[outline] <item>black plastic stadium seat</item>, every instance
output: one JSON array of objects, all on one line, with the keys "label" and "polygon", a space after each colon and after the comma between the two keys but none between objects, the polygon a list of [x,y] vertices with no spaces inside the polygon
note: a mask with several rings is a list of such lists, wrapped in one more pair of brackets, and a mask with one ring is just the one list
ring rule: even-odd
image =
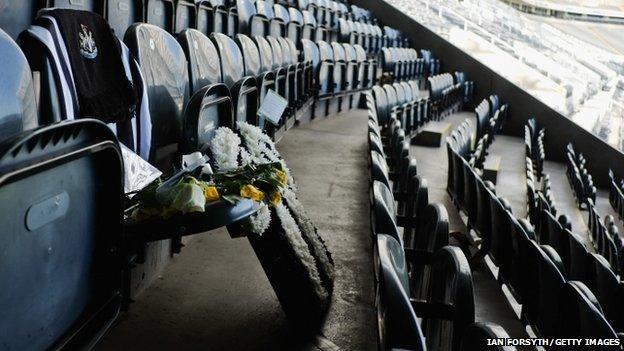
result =
[{"label": "black plastic stadium seat", "polygon": [[[275,75],[271,68],[272,57],[269,54],[271,53],[266,53],[264,58],[261,57],[259,49],[255,42],[250,38],[243,34],[237,34],[236,41],[240,48],[243,56],[245,67],[245,75],[255,77],[259,94],[259,101],[262,102],[269,89],[275,90]],[[262,116],[258,116],[257,126],[266,131],[271,135],[273,134],[273,127],[265,121]],[[267,66],[265,66],[263,61],[267,61]]]},{"label": "black plastic stadium seat", "polygon": [[403,349],[419,351],[425,351],[426,347],[424,337],[420,326],[420,322],[411,305],[409,290],[408,266],[404,256],[403,249],[400,243],[390,236],[381,234],[376,237],[380,263],[379,300],[377,308],[378,318],[379,343],[382,350]]},{"label": "black plastic stadium seat", "polygon": [[256,78],[251,76],[244,76],[244,65],[242,53],[234,40],[222,33],[212,33],[211,38],[218,50],[221,63],[221,68],[224,84],[229,87],[234,107],[234,117],[235,121],[244,121],[254,125],[257,124],[256,117],[258,106],[258,91],[256,83]]},{"label": "black plastic stadium seat", "polygon": [[34,1],[19,1],[17,2],[13,2],[8,6],[3,6],[0,15],[1,30],[5,31],[8,35],[15,39],[26,28],[31,24],[35,17],[38,9],[37,3]]},{"label": "black plastic stadium seat", "polygon": [[178,36],[178,40],[187,58],[190,88],[191,95],[205,86],[220,83],[222,82],[221,64],[219,58],[218,52],[215,46],[211,40],[198,30],[194,29],[185,29]]},{"label": "black plastic stadium seat", "polygon": [[596,297],[603,309],[605,317],[614,329],[618,332],[624,331],[624,313],[623,306],[621,302],[624,297],[624,286],[617,276],[612,270],[608,261],[600,255],[596,254],[591,254],[591,258],[590,263],[595,273],[595,286],[590,288],[595,293]]},{"label": "black plastic stadium seat", "polygon": [[175,8],[173,0],[145,0],[146,8],[146,14],[145,19],[146,23],[152,24],[165,30],[170,33],[174,33],[174,27],[175,21],[174,16]]},{"label": "black plastic stadium seat", "polygon": [[183,111],[189,99],[190,91],[187,64],[186,60],[180,60],[175,58],[185,57],[183,50],[175,38],[159,27],[149,24],[135,24],[128,29],[124,40],[140,65],[144,77],[149,98],[149,108],[153,126],[152,141],[152,154],[149,161],[163,171],[171,171],[179,152],[178,147],[182,137]]},{"label": "black plastic stadium seat", "polygon": [[269,35],[277,37],[287,37],[287,27],[290,21],[289,12],[286,8],[278,4],[273,4],[273,10],[274,16],[270,23],[269,31]]},{"label": "black plastic stadium seat", "polygon": [[[604,316],[603,311],[598,301],[590,289],[581,282],[575,281],[570,281],[563,285],[559,298],[561,301],[561,316],[558,325],[559,329],[557,336],[565,338],[584,338],[607,339],[618,339],[618,336]],[[621,346],[603,346],[601,349],[608,350],[620,350]]]},{"label": "black plastic stadium seat", "polygon": [[88,349],[103,335],[119,313],[121,304],[122,274],[125,258],[121,250],[123,227],[123,172],[121,152],[116,138],[109,128],[99,121],[82,119],[43,127],[23,133],[0,146],[0,195],[5,205],[0,213],[0,226],[13,229],[2,232],[5,241],[0,259],[0,283],[4,289],[0,299],[3,317],[0,321],[0,343],[4,350],[45,350],[62,345],[67,349]]},{"label": "black plastic stadium seat", "polygon": [[288,8],[289,21],[287,25],[287,32],[286,37],[290,39],[299,45],[301,45],[301,41],[303,33],[303,27],[304,23],[303,18],[303,14],[297,9],[293,7]]},{"label": "black plastic stadium seat", "polygon": [[192,0],[175,0],[175,12],[174,29],[174,33],[178,33],[185,29],[190,28],[196,28],[197,18],[197,8],[195,4]]},{"label": "black plastic stadium seat", "polygon": [[143,1],[139,0],[104,0],[104,16],[115,33],[119,38],[123,39],[126,31],[133,23],[139,22],[143,22],[144,18],[144,14]]},{"label": "black plastic stadium seat", "polygon": [[5,64],[1,67],[2,87],[3,92],[0,96],[0,141],[5,140],[25,130],[32,129],[39,125],[31,70],[25,56],[15,42],[10,38],[8,34],[0,30],[0,54]]},{"label": "black plastic stadium seat", "polygon": [[79,10],[90,11],[95,12],[93,11],[99,10],[96,6],[96,1],[92,0],[77,1],[65,0],[44,0],[43,3],[44,3],[43,8],[61,8]]}]

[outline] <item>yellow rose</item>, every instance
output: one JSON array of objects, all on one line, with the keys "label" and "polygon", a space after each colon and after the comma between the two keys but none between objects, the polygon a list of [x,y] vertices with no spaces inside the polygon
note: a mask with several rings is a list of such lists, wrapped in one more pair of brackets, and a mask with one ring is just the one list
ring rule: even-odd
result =
[{"label": "yellow rose", "polygon": [[220,197],[217,188],[213,186],[206,186],[204,190],[204,195],[206,199],[206,202],[210,202],[219,200]]},{"label": "yellow rose", "polygon": [[240,196],[244,198],[248,198],[258,202],[262,201],[264,197],[264,193],[260,190],[254,186],[250,184],[247,184],[242,187],[240,191]]},{"label": "yellow rose", "polygon": [[285,172],[281,170],[276,170],[276,176],[280,184],[284,187],[286,186],[288,181],[287,176]]},{"label": "yellow rose", "polygon": [[270,199],[271,204],[275,207],[279,205],[281,203],[282,199],[280,192],[276,191],[272,193]]}]

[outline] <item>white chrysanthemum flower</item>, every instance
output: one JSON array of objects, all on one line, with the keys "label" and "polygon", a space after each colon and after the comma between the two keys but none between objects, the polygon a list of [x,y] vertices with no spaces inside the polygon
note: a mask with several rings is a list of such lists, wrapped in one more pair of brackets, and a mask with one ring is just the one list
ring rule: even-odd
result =
[{"label": "white chrysanthemum flower", "polygon": [[240,137],[230,129],[226,127],[221,127],[216,130],[214,138],[212,139],[210,147],[214,158],[216,167],[221,171],[231,169],[238,167],[238,158],[241,141]]},{"label": "white chrysanthemum flower", "polygon": [[329,258],[326,248],[317,236],[316,229],[306,212],[301,203],[297,198],[295,193],[289,189],[284,189],[283,194],[290,209],[292,214],[297,220],[302,234],[306,236],[318,261],[330,279],[333,280],[334,276],[334,267]]},{"label": "white chrysanthemum flower", "polygon": [[316,265],[316,262],[309,249],[296,222],[287,207],[281,204],[276,207],[277,215],[281,222],[286,238],[292,247],[296,256],[304,266],[312,283],[314,291],[321,301],[326,301],[328,297],[328,293],[323,285]]},{"label": "white chrysanthemum flower", "polygon": [[258,235],[262,235],[268,228],[270,224],[271,220],[271,213],[268,205],[264,203],[262,204],[255,214],[249,217],[249,222],[251,226],[251,231]]}]

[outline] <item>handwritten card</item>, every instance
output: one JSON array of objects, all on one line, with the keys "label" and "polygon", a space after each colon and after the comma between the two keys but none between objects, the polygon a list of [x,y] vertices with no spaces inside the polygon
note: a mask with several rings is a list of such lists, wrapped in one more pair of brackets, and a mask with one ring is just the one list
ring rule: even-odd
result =
[{"label": "handwritten card", "polygon": [[268,91],[264,98],[258,111],[258,114],[263,117],[271,123],[277,126],[288,104],[288,101],[273,90],[268,90]]}]

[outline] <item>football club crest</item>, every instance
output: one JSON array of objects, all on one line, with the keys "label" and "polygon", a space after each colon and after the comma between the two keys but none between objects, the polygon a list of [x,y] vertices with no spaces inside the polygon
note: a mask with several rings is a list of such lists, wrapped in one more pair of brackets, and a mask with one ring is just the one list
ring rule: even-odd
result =
[{"label": "football club crest", "polygon": [[93,59],[97,57],[98,51],[92,32],[85,25],[81,24],[81,30],[79,34],[80,53],[84,57],[88,59]]}]

